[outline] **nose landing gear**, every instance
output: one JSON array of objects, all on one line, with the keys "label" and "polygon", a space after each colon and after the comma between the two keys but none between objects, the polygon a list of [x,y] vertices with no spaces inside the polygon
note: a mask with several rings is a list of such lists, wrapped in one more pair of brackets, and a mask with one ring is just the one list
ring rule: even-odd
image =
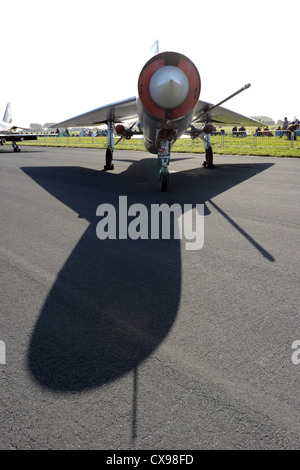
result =
[{"label": "nose landing gear", "polygon": [[168,170],[164,170],[162,169],[161,168],[159,177],[160,183],[160,187],[162,192],[168,191],[167,190],[167,186],[169,179],[169,174]]},{"label": "nose landing gear", "polygon": [[161,191],[164,192],[167,190],[167,187],[169,179],[169,173],[168,168],[170,157],[170,144],[168,140],[163,138],[160,142],[158,152],[158,158],[160,159],[161,163],[161,167],[159,173],[159,178]]}]

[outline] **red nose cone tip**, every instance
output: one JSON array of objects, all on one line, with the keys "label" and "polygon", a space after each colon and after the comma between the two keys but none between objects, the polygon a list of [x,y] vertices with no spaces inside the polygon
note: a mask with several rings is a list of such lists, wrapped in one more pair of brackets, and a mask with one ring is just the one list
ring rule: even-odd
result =
[{"label": "red nose cone tip", "polygon": [[181,105],[185,100],[189,91],[189,81],[185,73],[177,67],[173,66],[165,66],[158,69],[153,75],[150,81],[149,89],[152,100],[160,107],[166,109],[173,109]]}]

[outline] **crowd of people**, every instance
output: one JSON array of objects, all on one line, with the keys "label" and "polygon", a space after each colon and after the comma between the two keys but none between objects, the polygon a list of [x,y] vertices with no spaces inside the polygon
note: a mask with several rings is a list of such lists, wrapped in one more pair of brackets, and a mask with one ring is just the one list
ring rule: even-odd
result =
[{"label": "crowd of people", "polygon": [[238,130],[237,126],[234,126],[232,129],[232,135],[238,137],[246,137],[247,133],[246,130],[244,126],[241,126]]},{"label": "crowd of people", "polygon": [[[297,140],[297,131],[300,126],[300,121],[297,119],[289,123],[287,117],[285,117],[282,126],[278,126],[276,130],[276,135],[280,135],[280,139],[285,134],[289,140]],[[255,135],[259,137],[262,136],[272,137],[274,135],[267,125],[265,128],[258,127],[255,132]],[[243,126],[238,129],[236,125],[232,129],[232,135],[236,137],[246,137],[247,133],[245,127]]]},{"label": "crowd of people", "polygon": [[300,126],[300,122],[297,118],[296,120],[290,123],[288,122],[287,117],[284,118],[284,122],[282,128],[283,129],[277,129],[281,131],[280,133],[280,137],[281,139],[283,135],[287,135],[288,139],[291,140],[293,135],[293,139],[296,140],[297,136],[297,130]]}]

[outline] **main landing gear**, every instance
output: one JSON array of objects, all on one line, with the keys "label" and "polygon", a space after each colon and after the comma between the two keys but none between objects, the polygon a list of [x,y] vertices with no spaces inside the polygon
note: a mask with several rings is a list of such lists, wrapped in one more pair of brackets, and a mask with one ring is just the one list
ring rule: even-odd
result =
[{"label": "main landing gear", "polygon": [[215,166],[213,163],[213,151],[211,146],[209,144],[205,150],[205,158],[206,158],[204,162],[203,161],[203,166],[206,168],[215,168]]},{"label": "main landing gear", "polygon": [[205,161],[204,161],[202,166],[203,166],[206,168],[215,168],[215,166],[213,163],[213,152],[210,141],[210,134],[206,134],[208,135],[205,137],[201,137],[205,144]]},{"label": "main landing gear", "polygon": [[112,163],[113,157],[113,150],[111,148],[107,148],[106,151],[106,161],[105,159],[106,164],[104,166],[104,170],[106,171],[115,169],[114,168],[114,164]]},{"label": "main landing gear", "polygon": [[17,145],[15,141],[12,141],[12,145],[14,153],[15,152],[19,152],[20,150],[19,146]]},{"label": "main landing gear", "polygon": [[106,171],[115,169],[114,168],[114,166],[112,162],[113,160],[114,137],[114,132],[113,123],[111,122],[107,122],[107,140],[106,159],[104,169]]}]

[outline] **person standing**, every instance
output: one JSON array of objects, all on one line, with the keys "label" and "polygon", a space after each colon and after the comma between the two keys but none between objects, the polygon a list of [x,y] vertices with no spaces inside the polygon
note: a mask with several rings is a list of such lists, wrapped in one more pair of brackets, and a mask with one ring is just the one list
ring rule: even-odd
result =
[{"label": "person standing", "polygon": [[280,137],[280,138],[284,135],[286,135],[286,132],[285,132],[288,128],[289,123],[286,116],[285,118],[284,116],[284,123],[283,121],[282,131]]},{"label": "person standing", "polygon": [[[297,135],[296,132],[299,126],[299,124],[291,124],[288,128],[287,132],[289,141],[290,140],[295,140],[297,139]],[[292,137],[293,134],[293,139]]]}]

